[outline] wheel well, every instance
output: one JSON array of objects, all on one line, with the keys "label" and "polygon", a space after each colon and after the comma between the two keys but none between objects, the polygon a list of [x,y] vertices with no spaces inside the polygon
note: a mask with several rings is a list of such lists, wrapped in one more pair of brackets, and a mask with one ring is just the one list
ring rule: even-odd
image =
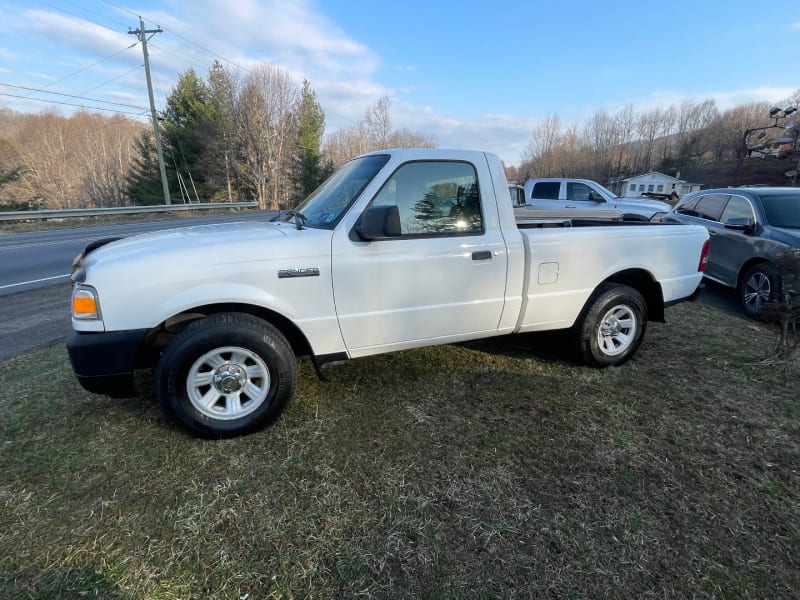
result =
[{"label": "wheel well", "polygon": [[206,317],[213,314],[233,312],[248,314],[261,319],[276,327],[286,338],[296,356],[312,354],[310,345],[305,336],[295,324],[287,318],[276,312],[262,307],[245,304],[231,303],[223,303],[196,307],[173,316],[151,331],[145,341],[150,348],[157,353],[166,346],[170,340],[192,322]]},{"label": "wheel well", "polygon": [[617,273],[606,279],[603,283],[610,282],[624,284],[636,289],[643,297],[647,306],[649,320],[663,322],[664,320],[664,306],[663,293],[660,285],[647,271],[639,269],[632,269]]},{"label": "wheel well", "polygon": [[769,261],[763,258],[752,258],[743,264],[738,274],[736,284],[736,289],[739,290],[741,286],[744,277],[747,272],[754,266],[759,264],[768,263]]}]

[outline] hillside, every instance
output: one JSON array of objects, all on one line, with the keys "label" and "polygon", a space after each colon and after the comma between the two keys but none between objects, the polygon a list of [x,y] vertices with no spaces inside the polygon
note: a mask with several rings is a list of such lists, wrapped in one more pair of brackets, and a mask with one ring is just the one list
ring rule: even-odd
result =
[{"label": "hillside", "polygon": [[772,186],[784,186],[791,185],[791,180],[785,176],[786,172],[797,168],[796,157],[782,160],[751,158],[746,159],[742,162],[741,169],[737,177],[737,160],[729,160],[703,164],[682,173],[681,178],[694,182],[702,183],[705,189],[719,187],[764,184]]}]

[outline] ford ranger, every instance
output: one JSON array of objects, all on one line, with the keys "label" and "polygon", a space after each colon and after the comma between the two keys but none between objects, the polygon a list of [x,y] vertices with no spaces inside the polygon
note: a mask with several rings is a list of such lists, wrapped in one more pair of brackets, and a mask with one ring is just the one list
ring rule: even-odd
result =
[{"label": "ford ranger", "polygon": [[72,334],[66,342],[75,375],[87,390],[115,395],[131,392],[134,369],[155,367],[154,389],[164,411],[186,429],[200,436],[223,437],[255,431],[275,418],[294,394],[297,378],[296,355],[310,355],[320,377],[322,364],[387,352],[514,333],[567,329],[580,358],[592,366],[620,365],[633,355],[643,338],[648,320],[664,321],[665,306],[692,297],[700,285],[707,254],[708,230],[700,226],[557,218],[538,219],[525,209],[513,209],[501,162],[495,155],[474,151],[407,149],[375,152],[350,160],[294,210],[281,212],[274,222],[233,223],[192,227],[91,243],[73,264]]}]

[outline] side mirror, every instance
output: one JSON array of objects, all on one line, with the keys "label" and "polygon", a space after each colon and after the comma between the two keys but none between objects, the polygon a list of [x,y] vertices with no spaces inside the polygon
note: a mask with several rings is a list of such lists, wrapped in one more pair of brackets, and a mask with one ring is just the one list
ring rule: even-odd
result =
[{"label": "side mirror", "polygon": [[589,201],[598,202],[600,202],[604,199],[593,191],[589,191],[587,199]]},{"label": "side mirror", "polygon": [[386,239],[401,236],[401,229],[399,211],[396,205],[389,206],[374,206],[365,210],[355,228],[361,238],[368,241]]},{"label": "side mirror", "polygon": [[754,228],[754,224],[752,218],[732,218],[724,223],[725,228],[733,230],[742,231],[746,233],[750,233]]}]

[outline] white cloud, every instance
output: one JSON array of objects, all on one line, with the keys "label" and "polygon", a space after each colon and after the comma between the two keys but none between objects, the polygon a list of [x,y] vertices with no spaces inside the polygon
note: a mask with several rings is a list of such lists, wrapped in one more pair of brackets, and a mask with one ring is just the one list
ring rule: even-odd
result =
[{"label": "white cloud", "polygon": [[113,52],[123,49],[134,41],[132,37],[87,21],[58,13],[35,9],[23,11],[18,26],[53,41],[57,41],[68,48],[79,50],[100,57],[104,57]]}]

